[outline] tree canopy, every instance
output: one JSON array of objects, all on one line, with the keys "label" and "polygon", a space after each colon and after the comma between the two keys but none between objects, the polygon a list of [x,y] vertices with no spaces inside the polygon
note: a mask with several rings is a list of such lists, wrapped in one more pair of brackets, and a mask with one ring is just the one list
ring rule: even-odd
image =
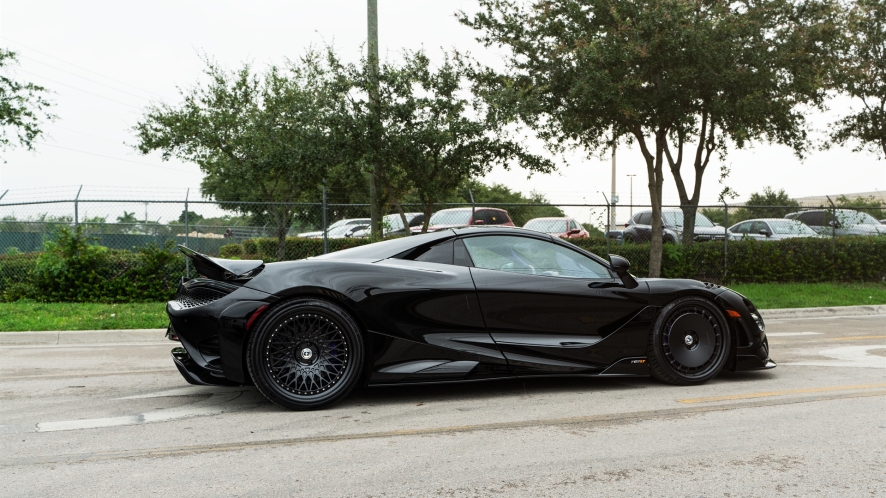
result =
[{"label": "tree canopy", "polygon": [[47,110],[53,105],[47,98],[48,90],[42,86],[31,83],[18,81],[10,74],[9,67],[17,63],[17,54],[10,50],[0,48],[0,152],[20,146],[30,150],[34,150],[34,145],[43,132],[41,121],[52,120],[56,117]]},{"label": "tree canopy", "polygon": [[[461,22],[477,30],[482,44],[508,48],[505,71],[478,67],[474,76],[479,91],[499,112],[518,118],[536,129],[553,150],[579,145],[592,153],[601,153],[620,139],[637,144],[646,166],[653,214],[650,276],[659,275],[662,249],[660,206],[665,164],[673,174],[684,211],[684,242],[691,242],[703,175],[714,154],[726,154],[728,144],[741,148],[758,139],[787,145],[803,154],[807,146],[805,110],[823,106],[832,63],[829,42],[839,34],[834,22],[837,0],[770,0],[752,1],[696,0],[539,0],[527,3],[513,0],[480,0],[481,10],[476,15],[458,14]],[[689,167],[695,178],[689,189],[684,175]]]},{"label": "tree canopy", "polygon": [[854,99],[861,107],[838,120],[831,127],[831,138],[835,144],[843,145],[850,142],[855,142],[855,151],[866,150],[875,154],[881,159],[886,159],[886,2],[879,0],[856,0],[849,8],[846,18],[846,42],[840,61],[838,89]]},{"label": "tree canopy", "polygon": [[340,162],[340,145],[331,134],[328,118],[340,96],[334,94],[328,57],[314,51],[310,51],[282,67],[272,66],[259,75],[248,64],[235,71],[227,70],[206,59],[207,84],[180,90],[183,100],[178,106],[162,103],[152,104],[134,130],[138,139],[137,149],[146,154],[155,150],[161,151],[164,159],[175,157],[198,164],[205,175],[201,187],[203,195],[211,196],[225,208],[255,215],[264,214],[273,221],[278,242],[278,257],[283,259],[287,232],[299,212],[291,203],[317,199],[319,186],[330,169]]}]

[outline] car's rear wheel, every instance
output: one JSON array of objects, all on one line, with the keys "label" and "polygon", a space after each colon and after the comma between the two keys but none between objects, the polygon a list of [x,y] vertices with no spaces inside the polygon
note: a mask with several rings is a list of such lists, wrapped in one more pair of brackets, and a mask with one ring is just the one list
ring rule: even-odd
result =
[{"label": "car's rear wheel", "polygon": [[677,385],[692,385],[704,383],[717,375],[725,365],[731,342],[729,327],[723,314],[716,305],[707,299],[696,297],[686,297],[675,300],[664,307],[656,321],[652,331],[647,349],[647,356],[653,376],[664,382]]},{"label": "car's rear wheel", "polygon": [[351,391],[357,382],[363,360],[363,340],[358,326],[345,310],[333,303],[316,299],[294,299],[273,308],[259,318],[249,342],[247,352],[247,365],[252,378],[260,392],[272,402],[289,409],[306,410],[321,408],[339,401]]}]

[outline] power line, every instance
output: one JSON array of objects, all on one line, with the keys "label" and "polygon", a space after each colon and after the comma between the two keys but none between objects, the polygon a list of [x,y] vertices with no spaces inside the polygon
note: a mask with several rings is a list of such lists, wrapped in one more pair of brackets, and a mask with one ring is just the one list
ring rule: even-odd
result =
[{"label": "power line", "polygon": [[71,132],[101,140],[114,143],[119,145],[122,141],[117,140],[90,134],[86,133],[76,130],[54,124],[50,124],[51,127]]},{"label": "power line", "polygon": [[107,84],[82,76],[70,71],[65,70],[43,62],[33,58],[24,55],[21,57],[37,63],[44,65],[54,69],[60,71],[105,87],[110,88],[116,91],[130,95],[139,98],[146,100],[151,100],[147,97],[123,90]]},{"label": "power line", "polygon": [[1,38],[45,56],[65,63],[77,68],[102,77],[122,84],[157,96],[168,100],[168,98],[155,92],[141,88],[131,84],[102,74],[77,65],[33,48],[16,41],[4,36],[0,36]]},{"label": "power line", "polygon": [[39,144],[89,155],[90,155],[121,161],[157,168],[165,169],[185,173],[193,173],[192,171],[188,171],[176,168],[162,166],[136,161],[90,152],[80,150],[56,145],[43,142],[37,142]]},{"label": "power line", "polygon": [[60,85],[100,98],[110,101],[136,109],[141,110],[141,108],[118,100],[109,98],[89,91],[78,88],[68,84],[53,80],[44,76],[20,69],[17,69],[17,71],[44,79],[50,82]]}]

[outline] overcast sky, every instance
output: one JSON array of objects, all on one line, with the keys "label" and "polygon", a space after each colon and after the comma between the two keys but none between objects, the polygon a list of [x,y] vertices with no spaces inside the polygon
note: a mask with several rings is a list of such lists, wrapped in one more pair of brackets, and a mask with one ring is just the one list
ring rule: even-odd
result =
[{"label": "overcast sky", "polygon": [[[157,156],[141,156],[127,145],[134,142],[130,128],[137,122],[145,105],[156,99],[177,102],[177,86],[190,86],[201,80],[201,51],[230,67],[250,60],[260,67],[293,58],[311,44],[333,43],[344,60],[357,60],[366,35],[366,2],[361,0],[290,1],[254,0],[249,2],[176,0],[120,1],[1,0],[0,5],[0,45],[18,51],[22,62],[15,72],[20,80],[29,80],[52,89],[58,121],[45,125],[48,135],[33,153],[19,150],[6,153],[0,169],[0,193],[7,189],[41,189],[79,185],[118,187],[100,189],[111,194],[129,195],[137,188],[149,187],[178,192],[199,186],[201,175],[196,166],[176,161],[164,162]],[[761,144],[748,151],[732,151],[727,160],[732,170],[729,184],[744,197],[766,185],[784,189],[794,197],[886,190],[886,163],[864,153],[854,153],[846,148],[817,153],[800,162],[788,148]],[[484,62],[495,64],[501,56],[476,44],[473,31],[457,23],[452,13],[460,9],[471,12],[477,4],[470,0],[379,0],[379,41],[382,56],[395,57],[404,49],[425,48],[436,59],[443,49],[469,51]],[[524,171],[495,171],[483,181],[503,183],[525,193],[535,189],[560,202],[599,201],[599,191],[610,192],[610,161],[592,158],[579,153],[568,156],[568,165],[553,175],[528,178]],[[628,174],[635,174],[634,203],[648,202],[644,168],[638,150],[625,147],[618,150],[618,189],[623,203],[629,199]],[[719,191],[719,164],[712,164],[704,180],[703,201],[714,202]],[[676,201],[676,190],[669,176],[665,185],[665,201]],[[850,103],[843,101],[831,105],[837,113],[845,111]],[[820,127],[828,121],[826,116],[809,116]]]}]

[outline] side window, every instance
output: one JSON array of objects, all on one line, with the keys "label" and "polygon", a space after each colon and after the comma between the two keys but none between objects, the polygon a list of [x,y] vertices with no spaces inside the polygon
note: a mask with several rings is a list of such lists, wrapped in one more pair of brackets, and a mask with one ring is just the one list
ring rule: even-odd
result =
[{"label": "side window", "polygon": [[429,248],[423,253],[418,256],[413,258],[414,261],[418,261],[453,265],[453,244],[452,240],[435,245]]},{"label": "side window", "polygon": [[767,230],[768,232],[769,228],[768,226],[765,222],[757,221],[755,222],[754,222],[751,228],[751,233],[755,234],[759,234],[760,231]]},{"label": "side window", "polygon": [[824,219],[823,212],[806,212],[801,214],[796,218],[804,223],[810,226],[824,226]]},{"label": "side window", "polygon": [[745,222],[738,225],[735,230],[734,233],[738,233],[745,234],[749,233],[750,226],[750,222]]},{"label": "side window", "polygon": [[570,230],[576,230],[580,228],[575,220],[570,220],[569,227]]},{"label": "side window", "polygon": [[606,267],[594,260],[578,252],[551,242],[525,237],[496,235],[491,236],[468,237],[463,240],[474,266],[480,268],[532,275],[573,278],[611,278]]},{"label": "side window", "polygon": [[651,212],[643,212],[638,215],[638,219],[637,224],[644,225],[651,225],[652,220],[651,219],[652,217]]}]

